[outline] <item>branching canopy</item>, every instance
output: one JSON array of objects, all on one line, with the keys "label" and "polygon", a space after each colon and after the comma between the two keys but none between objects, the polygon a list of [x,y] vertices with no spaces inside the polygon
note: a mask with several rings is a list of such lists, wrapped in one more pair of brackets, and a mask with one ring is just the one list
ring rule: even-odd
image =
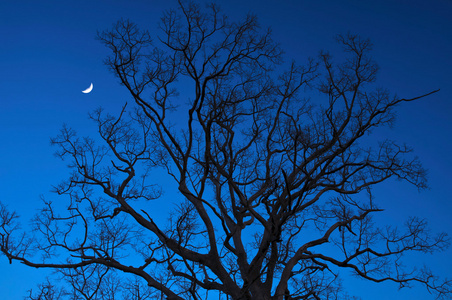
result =
[{"label": "branching canopy", "polygon": [[[28,295],[30,299],[204,299],[213,295],[218,299],[337,299],[344,296],[339,280],[340,270],[348,269],[360,277],[374,282],[393,281],[404,287],[417,282],[439,297],[451,296],[451,282],[441,282],[427,268],[415,270],[403,266],[402,257],[408,250],[429,253],[443,249],[449,244],[446,234],[434,236],[428,230],[425,220],[418,218],[407,219],[405,228],[380,227],[372,221],[372,216],[381,211],[372,195],[373,186],[392,178],[403,180],[421,189],[427,187],[425,171],[408,146],[387,139],[373,146],[366,137],[373,129],[393,124],[395,109],[399,104],[416,100],[435,92],[409,99],[392,96],[387,90],[374,88],[378,67],[369,55],[371,48],[369,41],[350,34],[337,37],[346,58],[340,64],[326,51],[302,65],[282,63],[282,51],[272,39],[271,32],[262,30],[252,14],[239,22],[227,19],[214,4],[203,10],[196,4],[181,2],[178,9],[166,12],[161,19],[159,36],[152,34],[123,19],[110,30],[99,33],[98,38],[112,51],[105,63],[130,93],[133,103],[124,106],[117,117],[98,109],[89,115],[98,128],[99,138],[79,137],[73,129],[66,127],[52,141],[59,157],[70,162],[71,176],[55,187],[55,192],[68,201],[65,208],[44,199],[44,207],[33,221],[34,234],[20,234],[16,214],[0,206],[1,251],[10,261],[17,260],[31,267],[52,268],[67,283],[60,287],[50,280]],[[173,206],[165,224],[155,206],[161,200]],[[176,197],[167,197],[164,192],[167,186],[178,192]]]}]

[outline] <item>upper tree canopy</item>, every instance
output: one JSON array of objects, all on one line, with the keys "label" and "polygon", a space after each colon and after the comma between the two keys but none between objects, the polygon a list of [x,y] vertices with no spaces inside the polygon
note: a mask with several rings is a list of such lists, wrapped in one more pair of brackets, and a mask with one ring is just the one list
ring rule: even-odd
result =
[{"label": "upper tree canopy", "polygon": [[[1,205],[1,250],[9,260],[18,260],[29,266],[54,268],[67,282],[62,288],[50,281],[40,286],[38,293],[30,293],[29,299],[207,299],[211,296],[217,299],[335,299],[347,297],[338,280],[341,270],[346,269],[367,280],[397,282],[401,288],[419,282],[440,297],[451,296],[450,282],[441,282],[426,268],[414,270],[401,264],[404,253],[410,251],[430,253],[448,246],[446,234],[431,236],[423,219],[410,218],[403,229],[377,226],[371,216],[381,211],[372,195],[372,186],[392,178],[404,180],[421,189],[426,187],[425,171],[406,145],[385,139],[372,147],[362,139],[375,128],[391,125],[397,105],[424,97],[432,93],[409,99],[392,96],[387,90],[374,88],[378,68],[369,55],[371,48],[369,41],[350,34],[336,37],[347,57],[338,64],[327,51],[303,64],[282,62],[282,50],[272,39],[271,32],[262,30],[252,14],[239,22],[230,20],[213,4],[202,10],[197,4],[180,2],[178,8],[164,13],[158,34],[143,31],[130,21],[120,20],[111,30],[100,33],[98,38],[112,51],[106,63],[131,95],[134,104],[125,105],[118,116],[107,115],[101,108],[90,115],[97,126],[100,138],[80,138],[73,129],[66,127],[52,141],[60,158],[70,161],[71,176],[54,189],[67,203],[66,210],[60,211],[49,200],[33,221],[34,231],[30,236],[19,234],[15,215]],[[174,204],[166,224],[160,220],[154,199]],[[170,199],[161,186],[179,190],[177,196]],[[158,181],[163,171],[170,175],[172,183]]]}]

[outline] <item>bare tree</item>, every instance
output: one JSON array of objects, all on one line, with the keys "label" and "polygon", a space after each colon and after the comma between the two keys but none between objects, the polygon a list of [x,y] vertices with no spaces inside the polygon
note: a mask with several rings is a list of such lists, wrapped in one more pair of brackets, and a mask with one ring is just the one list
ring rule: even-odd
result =
[{"label": "bare tree", "polygon": [[[337,41],[344,49],[346,58],[338,63],[326,52],[302,65],[282,63],[282,51],[271,37],[271,31],[262,31],[253,15],[239,22],[231,21],[213,4],[202,10],[197,4],[181,2],[179,8],[165,13],[161,20],[161,34],[152,40],[150,34],[128,21],[119,21],[111,30],[100,33],[99,38],[113,53],[105,62],[134,99],[133,109],[126,104],[117,117],[98,109],[89,116],[97,125],[100,138],[79,138],[74,130],[65,126],[52,142],[58,149],[57,156],[70,161],[71,176],[55,188],[55,192],[69,201],[66,208],[44,199],[44,207],[33,221],[34,234],[20,235],[15,215],[1,205],[1,250],[6,257],[32,267],[54,269],[66,282],[62,299],[174,299],[273,299],[346,299],[340,284],[340,272],[347,268],[363,279],[377,282],[392,281],[404,288],[418,282],[441,299],[451,295],[451,282],[438,280],[427,268],[418,270],[405,268],[402,263],[403,254],[410,251],[429,253],[448,247],[447,234],[430,235],[425,219],[413,218],[408,220],[404,229],[380,227],[372,221],[372,216],[381,211],[372,195],[372,186],[393,178],[408,182],[421,190],[427,186],[424,169],[408,147],[386,139],[375,145],[366,137],[374,128],[391,125],[394,120],[394,109],[400,104],[422,98],[435,92],[408,99],[392,96],[387,90],[374,88],[378,67],[369,56],[370,42],[354,35],[338,36]],[[154,199],[164,199],[160,178],[167,174],[179,196],[168,200],[173,206],[166,225],[157,220]],[[38,291],[53,290],[50,282]],[[33,296],[31,292],[29,299],[56,299]]]}]

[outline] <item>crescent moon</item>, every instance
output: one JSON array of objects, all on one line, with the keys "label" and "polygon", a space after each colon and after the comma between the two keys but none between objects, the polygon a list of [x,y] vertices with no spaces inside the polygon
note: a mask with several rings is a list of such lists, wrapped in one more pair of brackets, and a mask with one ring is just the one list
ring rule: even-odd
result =
[{"label": "crescent moon", "polygon": [[91,92],[93,88],[93,84],[91,83],[89,87],[81,92],[84,93],[86,94]]}]

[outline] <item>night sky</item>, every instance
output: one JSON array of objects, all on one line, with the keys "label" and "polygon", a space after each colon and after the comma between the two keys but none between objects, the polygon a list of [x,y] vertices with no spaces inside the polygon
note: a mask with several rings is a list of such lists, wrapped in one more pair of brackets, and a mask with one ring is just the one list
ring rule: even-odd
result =
[{"label": "night sky", "polygon": [[[53,156],[55,149],[50,146],[49,139],[57,134],[64,122],[83,134],[95,135],[95,124],[88,120],[87,113],[100,106],[112,113],[117,113],[124,102],[131,98],[102,62],[109,52],[95,37],[97,31],[108,29],[120,18],[127,18],[155,34],[162,10],[178,5],[176,1],[149,0],[117,1],[24,1],[2,0],[0,4],[0,144],[0,173],[1,201],[21,215],[24,229],[28,226],[29,220],[41,206],[40,195],[51,198],[50,189],[67,176],[66,163]],[[369,38],[374,44],[373,56],[380,66],[378,85],[387,88],[401,97],[410,98],[440,88],[440,92],[416,102],[406,103],[399,107],[395,128],[376,132],[375,139],[391,138],[411,145],[429,172],[429,189],[421,192],[407,183],[392,181],[375,188],[376,201],[386,210],[376,218],[382,224],[402,225],[409,215],[427,218],[433,233],[444,231],[452,235],[452,196],[450,191],[452,163],[452,75],[452,0],[372,1],[230,0],[218,1],[224,12],[234,18],[245,16],[249,12],[256,14],[262,27],[272,27],[274,39],[282,44],[287,62],[294,59],[301,63],[310,56],[315,57],[319,50],[325,49],[335,53],[334,36],[339,33],[356,33]],[[0,256],[0,299],[22,299],[28,290],[43,280],[48,272],[24,267],[16,262],[10,265],[4,256]],[[374,284],[346,277],[344,284],[351,294],[366,299],[434,299],[423,287],[399,290],[397,285],[392,283]],[[440,254],[408,256],[406,262],[414,266],[429,265],[435,273],[443,277],[452,277],[452,248]],[[94,90],[88,94],[81,93],[93,82]]]}]

